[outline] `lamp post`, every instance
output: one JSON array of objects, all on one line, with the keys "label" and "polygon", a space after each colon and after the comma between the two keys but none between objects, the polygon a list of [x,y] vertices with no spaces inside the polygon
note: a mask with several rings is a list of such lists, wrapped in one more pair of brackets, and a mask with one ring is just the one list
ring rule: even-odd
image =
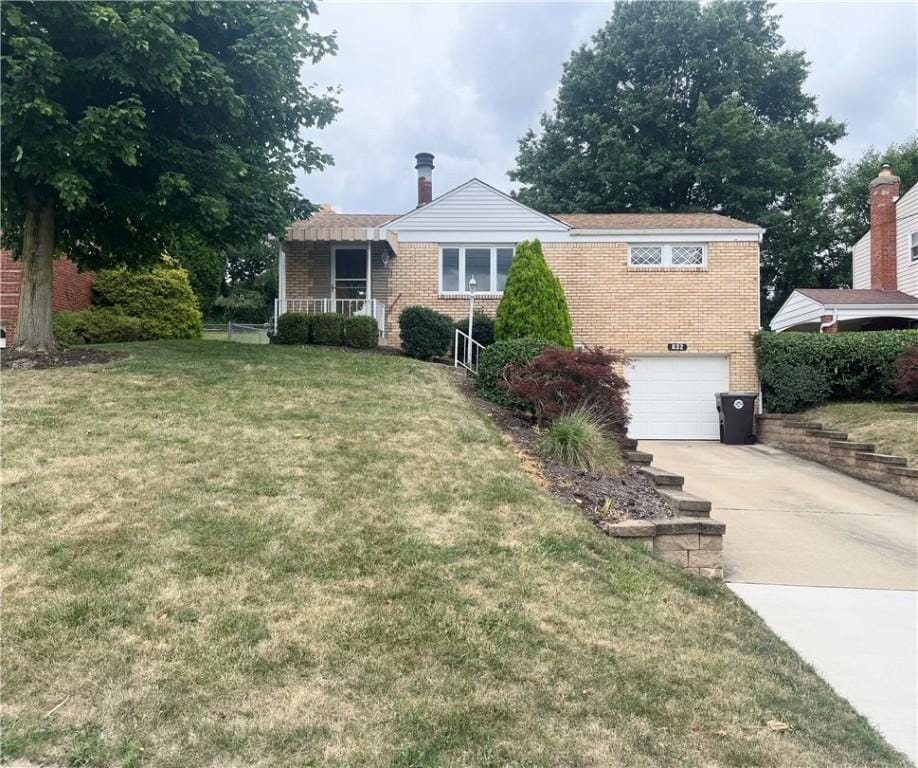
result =
[{"label": "lamp post", "polygon": [[478,285],[473,274],[468,281],[468,286],[470,297],[469,313],[468,336],[466,358],[467,367],[471,368],[472,364],[472,347],[473,325],[473,318],[475,295],[475,291]]}]

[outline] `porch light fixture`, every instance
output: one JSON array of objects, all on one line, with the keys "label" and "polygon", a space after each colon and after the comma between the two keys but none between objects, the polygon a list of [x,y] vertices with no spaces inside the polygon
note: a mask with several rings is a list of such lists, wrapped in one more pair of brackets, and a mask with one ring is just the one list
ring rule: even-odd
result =
[{"label": "porch light fixture", "polygon": [[390,256],[388,250],[384,249],[381,254],[381,261],[384,268],[387,268],[390,260]]}]

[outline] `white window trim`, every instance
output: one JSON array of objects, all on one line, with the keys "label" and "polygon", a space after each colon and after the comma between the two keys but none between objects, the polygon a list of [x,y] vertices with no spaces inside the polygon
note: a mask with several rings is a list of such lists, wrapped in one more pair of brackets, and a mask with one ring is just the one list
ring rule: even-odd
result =
[{"label": "white window trim", "polygon": [[918,262],[918,230],[910,234],[909,250],[911,262]]},{"label": "white window trim", "polygon": [[[707,244],[694,242],[654,242],[629,245],[628,260],[628,267],[634,269],[646,269],[650,270],[663,268],[675,270],[696,270],[707,267]],[[702,262],[698,264],[672,264],[672,249],[679,246],[700,246],[702,250]],[[632,260],[632,252],[635,247],[661,247],[661,264],[635,264]]]},{"label": "white window trim", "polygon": [[[438,294],[445,296],[468,296],[467,283],[465,269],[465,255],[466,249],[490,249],[490,285],[497,286],[497,249],[510,249],[515,252],[516,245],[511,243],[485,244],[475,244],[466,245],[449,244],[441,244],[439,249],[438,268]],[[443,261],[445,249],[457,249],[459,253],[459,283],[461,287],[458,291],[445,290],[443,286]],[[503,295],[503,291],[492,290],[488,291],[477,290],[475,296],[494,296],[498,297]]]}]

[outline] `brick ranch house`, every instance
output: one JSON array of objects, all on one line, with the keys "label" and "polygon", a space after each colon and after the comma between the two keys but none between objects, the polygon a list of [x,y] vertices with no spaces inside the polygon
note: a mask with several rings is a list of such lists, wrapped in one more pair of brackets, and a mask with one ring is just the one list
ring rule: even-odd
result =
[{"label": "brick ranch house", "polygon": [[477,281],[476,308],[494,316],[517,242],[539,238],[549,265],[563,285],[571,314],[575,344],[600,345],[627,356],[626,375],[630,383],[631,436],[640,439],[717,439],[719,434],[714,392],[759,389],[751,337],[759,328],[759,246],[763,232],[758,226],[713,213],[669,214],[542,214],[475,178],[436,198],[432,195],[433,154],[417,154],[418,207],[404,214],[339,214],[325,206],[311,218],[293,223],[282,246],[277,312],[369,312],[379,321],[383,345],[399,345],[398,314],[409,305],[425,305],[459,319],[468,315],[470,277]]},{"label": "brick ranch house", "polygon": [[[93,273],[79,272],[77,266],[68,259],[58,259],[53,262],[53,311],[77,311],[90,307],[92,294]],[[10,251],[0,250],[0,327],[3,346],[12,345],[15,340],[21,282],[21,263],[13,259]]]}]

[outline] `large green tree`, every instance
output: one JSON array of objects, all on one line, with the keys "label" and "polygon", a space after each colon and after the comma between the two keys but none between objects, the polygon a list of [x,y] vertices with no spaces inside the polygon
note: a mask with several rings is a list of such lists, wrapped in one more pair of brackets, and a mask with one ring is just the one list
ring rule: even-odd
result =
[{"label": "large green tree", "polygon": [[894,143],[882,151],[870,148],[857,160],[841,167],[833,183],[833,203],[837,218],[836,233],[843,247],[848,249],[870,229],[869,203],[869,184],[877,175],[884,163],[890,164],[893,171],[901,180],[900,190],[903,194],[918,182],[918,132],[901,143]]},{"label": "large green tree", "polygon": [[16,346],[33,350],[52,350],[55,345],[51,326],[52,258],[64,253],[84,268],[152,263],[177,236],[192,236],[214,247],[279,235],[292,218],[307,213],[311,206],[294,190],[294,169],[322,169],[331,159],[304,136],[304,129],[327,125],[338,111],[335,95],[303,85],[302,68],[335,51],[335,39],[308,30],[315,2],[3,2],[0,44],[2,87],[2,225],[5,238],[21,257],[23,271]]},{"label": "large green tree", "polygon": [[831,236],[820,229],[830,172],[837,160],[830,147],[844,135],[844,126],[830,119],[819,120],[814,99],[802,90],[808,67],[802,53],[784,49],[773,8],[763,2],[716,1],[703,5],[698,2],[616,2],[610,21],[566,62],[554,110],[542,117],[540,133],[530,131],[522,138],[513,179],[522,184],[517,197],[542,211],[717,211],[775,228],[763,247],[763,299],[770,307],[795,284],[820,284],[833,280],[838,255],[829,247]]}]

